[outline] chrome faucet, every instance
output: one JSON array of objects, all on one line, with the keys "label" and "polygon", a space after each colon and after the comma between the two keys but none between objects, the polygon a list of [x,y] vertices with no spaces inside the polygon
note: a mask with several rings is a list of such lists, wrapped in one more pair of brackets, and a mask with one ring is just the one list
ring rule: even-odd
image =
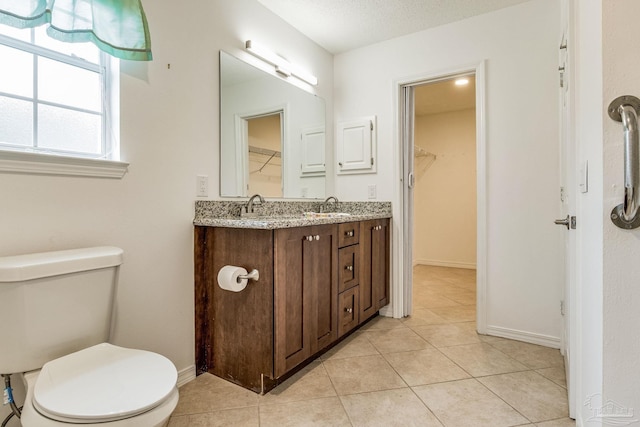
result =
[{"label": "chrome faucet", "polygon": [[241,211],[241,216],[242,216],[254,217],[258,215],[254,212],[254,207],[255,199],[257,198],[261,204],[265,203],[265,201],[263,197],[259,194],[254,194],[254,195],[250,197],[247,203]]},{"label": "chrome faucet", "polygon": [[333,200],[336,205],[337,203],[338,205],[339,201],[336,196],[331,196],[327,198],[320,207],[320,213],[326,212],[327,210],[328,205],[329,201]]}]

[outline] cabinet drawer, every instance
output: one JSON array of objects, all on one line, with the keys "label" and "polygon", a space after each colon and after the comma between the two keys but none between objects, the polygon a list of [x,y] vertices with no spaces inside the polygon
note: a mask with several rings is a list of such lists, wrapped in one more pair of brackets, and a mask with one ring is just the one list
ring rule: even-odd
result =
[{"label": "cabinet drawer", "polygon": [[339,337],[348,332],[358,325],[359,321],[359,287],[357,286],[339,294],[339,303],[338,307],[339,311],[338,332]]},{"label": "cabinet drawer", "polygon": [[351,222],[349,223],[345,223],[339,224],[338,237],[338,245],[340,248],[351,245],[359,243],[359,222]]},{"label": "cabinet drawer", "polygon": [[359,244],[339,249],[338,274],[338,292],[342,292],[359,284],[359,267],[360,261]]}]

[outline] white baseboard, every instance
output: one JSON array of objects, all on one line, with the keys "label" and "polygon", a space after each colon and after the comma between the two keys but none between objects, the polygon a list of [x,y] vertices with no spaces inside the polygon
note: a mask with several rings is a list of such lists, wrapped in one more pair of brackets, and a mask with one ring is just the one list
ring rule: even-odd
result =
[{"label": "white baseboard", "polygon": [[179,371],[178,372],[177,386],[180,387],[186,384],[196,378],[196,370],[195,365],[192,365]]},{"label": "white baseboard", "polygon": [[560,349],[561,345],[561,338],[528,332],[496,326],[492,326],[488,325],[486,329],[487,336],[488,335],[511,339],[552,348]]},{"label": "white baseboard", "polygon": [[469,269],[476,269],[476,263],[469,263],[453,261],[430,260],[414,259],[413,262],[413,266],[419,265],[434,266],[447,267]]}]

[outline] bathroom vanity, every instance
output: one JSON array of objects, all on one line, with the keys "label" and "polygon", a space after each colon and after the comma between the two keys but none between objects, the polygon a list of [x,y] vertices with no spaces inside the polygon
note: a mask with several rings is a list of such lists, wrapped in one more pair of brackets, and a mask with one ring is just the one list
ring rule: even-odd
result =
[{"label": "bathroom vanity", "polygon": [[[195,259],[196,365],[198,373],[209,372],[259,393],[265,393],[376,314],[389,302],[389,245],[390,203],[366,203],[362,209],[354,208],[354,204],[344,204],[355,212],[347,216],[305,216],[301,214],[314,202],[270,202],[275,203],[298,203],[300,212],[274,213],[259,218],[243,219],[238,216],[205,211],[215,203],[224,203],[233,211],[232,202],[200,202],[200,215],[196,206],[195,235]],[[217,272],[227,264],[260,271],[260,280],[249,282],[241,292],[233,292],[222,289],[217,284]]]}]

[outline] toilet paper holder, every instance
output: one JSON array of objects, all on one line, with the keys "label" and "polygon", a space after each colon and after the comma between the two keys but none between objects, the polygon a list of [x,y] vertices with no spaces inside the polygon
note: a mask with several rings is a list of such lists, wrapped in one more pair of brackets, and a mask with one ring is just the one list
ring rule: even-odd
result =
[{"label": "toilet paper holder", "polygon": [[248,274],[244,275],[240,275],[236,278],[239,284],[241,280],[245,280],[245,279],[249,280],[258,281],[259,279],[259,271],[256,269],[252,269]]}]

